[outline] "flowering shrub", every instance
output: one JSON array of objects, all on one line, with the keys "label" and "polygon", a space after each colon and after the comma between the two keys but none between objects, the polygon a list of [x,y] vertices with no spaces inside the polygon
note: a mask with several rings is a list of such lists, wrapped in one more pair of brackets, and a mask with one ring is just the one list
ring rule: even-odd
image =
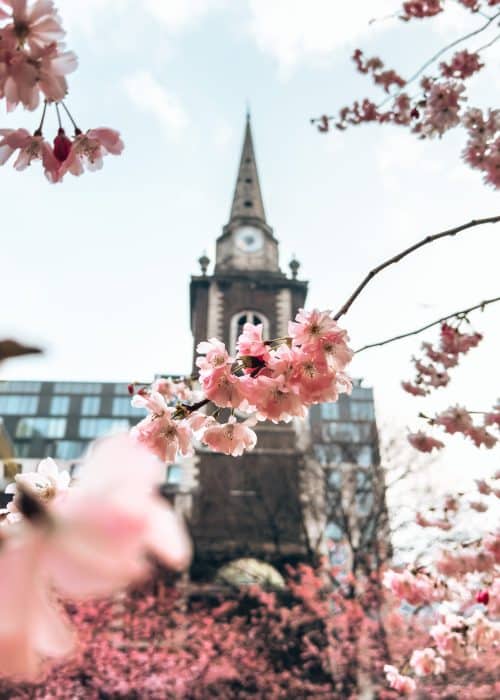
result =
[{"label": "flowering shrub", "polygon": [[[488,510],[488,502],[474,500],[474,493],[466,497],[462,495],[447,496],[442,507],[444,515],[430,519],[425,515],[417,514],[417,522],[421,527],[443,529],[452,533],[456,530],[455,545],[441,552],[424,566],[416,565],[401,572],[389,571],[384,574],[383,582],[396,598],[414,606],[416,612],[423,607],[427,612],[423,627],[427,637],[423,636],[424,648],[413,650],[410,658],[402,661],[403,674],[391,665],[386,667],[387,680],[392,687],[408,694],[413,692],[422,679],[441,675],[452,665],[495,656],[500,642],[500,629],[498,625],[498,595],[500,591],[500,533],[484,528],[483,534],[474,540],[465,540],[459,535],[461,524],[469,508],[481,514]],[[500,490],[496,486],[500,473],[495,473],[490,482],[483,479],[476,482],[479,495],[492,497],[491,505],[497,508],[495,499],[500,497]],[[407,675],[411,669],[417,678]]]}]

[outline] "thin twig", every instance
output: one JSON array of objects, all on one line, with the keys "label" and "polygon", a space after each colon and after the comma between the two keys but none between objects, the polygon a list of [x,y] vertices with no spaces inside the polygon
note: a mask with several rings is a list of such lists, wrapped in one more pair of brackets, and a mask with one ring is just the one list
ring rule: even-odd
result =
[{"label": "thin twig", "polygon": [[483,301],[481,303],[463,310],[452,313],[415,330],[403,334],[381,341],[366,345],[355,351],[356,354],[371,348],[381,346],[415,335],[419,334],[432,327],[452,318],[462,316],[479,309],[483,310],[487,305],[498,302],[500,301],[500,296],[495,298]]},{"label": "thin twig", "polygon": [[430,235],[374,268],[370,271],[334,317],[336,321],[347,312],[355,300],[372,279],[380,272],[389,266],[398,262],[416,250],[443,237],[454,236],[464,230],[484,224],[489,223],[496,223],[500,221],[500,216],[494,216],[470,221],[457,227],[440,232],[436,234]]},{"label": "thin twig", "polygon": [[477,52],[478,53],[490,47],[500,39],[500,34],[497,34],[492,40],[486,44],[477,49],[476,53]]},{"label": "thin twig", "polygon": [[34,133],[35,136],[41,136],[45,118],[46,116],[48,101],[46,100],[45,99],[41,120],[38,128]]}]

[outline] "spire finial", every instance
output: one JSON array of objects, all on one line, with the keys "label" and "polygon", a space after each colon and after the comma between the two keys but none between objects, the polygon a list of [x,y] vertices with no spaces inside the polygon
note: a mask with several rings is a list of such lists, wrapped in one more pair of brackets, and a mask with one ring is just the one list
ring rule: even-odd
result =
[{"label": "spire finial", "polygon": [[246,122],[249,123],[251,119],[250,103],[247,99],[246,106]]}]

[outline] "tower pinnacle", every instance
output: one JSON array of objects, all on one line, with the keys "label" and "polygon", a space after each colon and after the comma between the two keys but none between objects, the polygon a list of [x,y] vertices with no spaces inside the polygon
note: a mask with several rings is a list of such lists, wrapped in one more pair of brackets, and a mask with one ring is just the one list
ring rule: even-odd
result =
[{"label": "tower pinnacle", "polygon": [[250,113],[247,108],[244,139],[237,180],[231,209],[230,220],[249,217],[258,219],[266,224],[265,214],[257,168],[251,129]]}]

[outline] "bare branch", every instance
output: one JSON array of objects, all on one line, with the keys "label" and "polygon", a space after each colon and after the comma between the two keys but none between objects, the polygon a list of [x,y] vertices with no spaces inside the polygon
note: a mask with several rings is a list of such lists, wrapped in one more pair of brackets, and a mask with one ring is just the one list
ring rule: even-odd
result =
[{"label": "bare branch", "polygon": [[419,334],[432,327],[440,324],[447,320],[457,317],[463,317],[471,312],[479,309],[483,310],[487,305],[498,302],[500,301],[500,296],[495,298],[484,301],[474,306],[450,314],[415,330],[404,333],[385,340],[369,344],[362,347],[355,351],[356,354],[368,349],[385,345],[407,337]]},{"label": "bare branch", "polygon": [[398,262],[413,252],[422,247],[444,237],[456,235],[462,231],[481,225],[488,223],[496,223],[500,221],[500,216],[494,216],[470,221],[457,227],[440,232],[436,234],[430,235],[374,268],[370,271],[334,317],[336,321],[347,312],[353,303],[367,285],[379,272],[393,264]]}]

